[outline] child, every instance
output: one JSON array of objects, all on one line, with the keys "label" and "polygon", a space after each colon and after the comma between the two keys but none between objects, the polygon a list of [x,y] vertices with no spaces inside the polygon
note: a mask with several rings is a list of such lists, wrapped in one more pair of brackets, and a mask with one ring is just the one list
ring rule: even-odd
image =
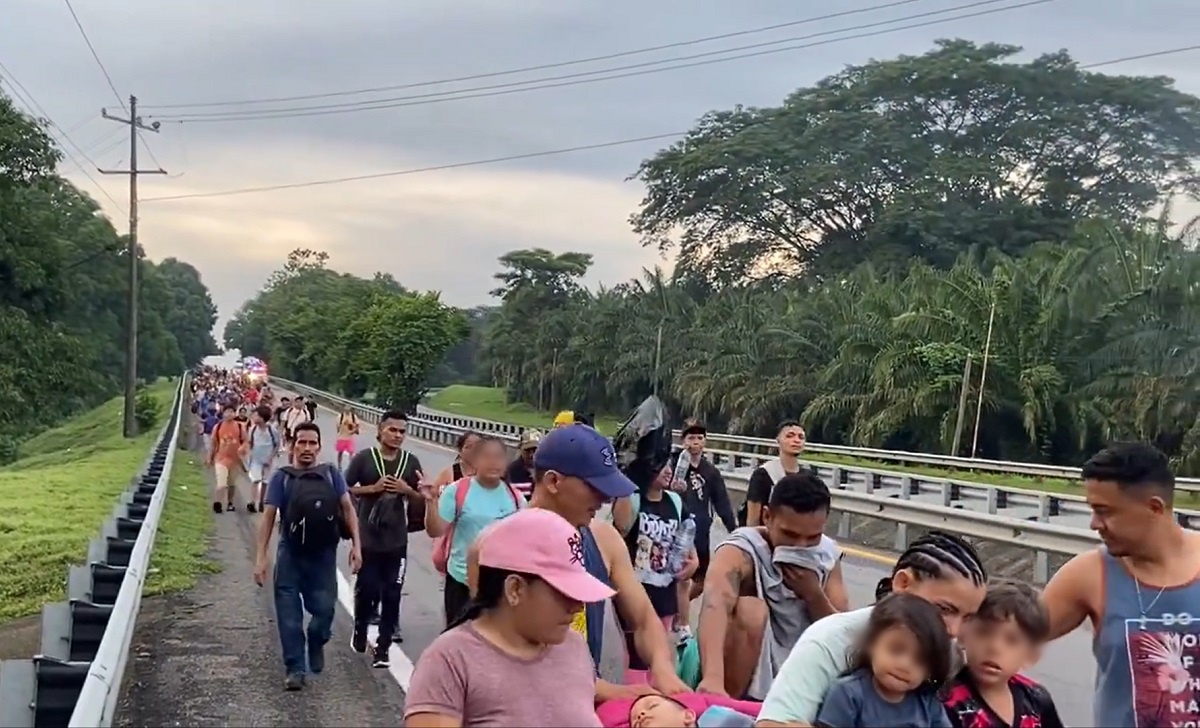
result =
[{"label": "child", "polygon": [[1023,584],[1001,583],[991,586],[978,611],[966,624],[960,639],[968,663],[953,680],[945,700],[945,707],[951,722],[957,728],[973,728],[977,726],[1036,726],[1040,728],[1063,728],[1052,699],[1045,687],[1018,673],[1036,662],[1050,631],[1049,619],[1036,588]]},{"label": "child", "polygon": [[938,608],[926,600],[903,593],[895,593],[878,602],[872,610],[862,643],[849,671],[832,686],[817,714],[815,724],[823,728],[863,728],[879,726],[901,727],[952,728],[938,696],[938,690],[950,676],[952,661],[952,645]]},{"label": "child", "polygon": [[643,695],[633,699],[610,700],[597,707],[597,715],[605,728],[752,728],[762,703],[735,700],[718,696],[696,693],[686,693],[668,697],[656,694]]}]

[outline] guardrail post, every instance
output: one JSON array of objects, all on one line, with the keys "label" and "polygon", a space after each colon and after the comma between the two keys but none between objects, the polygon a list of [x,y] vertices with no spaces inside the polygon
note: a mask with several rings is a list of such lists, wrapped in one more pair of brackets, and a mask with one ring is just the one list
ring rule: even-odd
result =
[{"label": "guardrail post", "polygon": [[952,484],[948,481],[942,481],[941,486],[941,505],[947,508],[951,507],[954,499],[955,494]]},{"label": "guardrail post", "polygon": [[[1049,555],[1044,551],[1034,551],[1034,577],[1037,584],[1045,585],[1049,580]],[[1049,522],[1051,512],[1056,505],[1055,500],[1047,494],[1042,494],[1038,501],[1039,512],[1037,518],[1038,522],[1045,523]]]},{"label": "guardrail post", "polygon": [[1001,492],[997,489],[993,488],[986,491],[986,512],[990,514],[996,514],[999,507],[999,498],[998,493]]},{"label": "guardrail post", "polygon": [[[902,552],[908,548],[909,540],[908,524],[903,522],[896,523],[896,531],[894,541],[894,550],[897,552]],[[899,499],[907,501],[911,500],[911,496],[913,492],[913,478],[909,475],[902,475],[901,480]]]}]

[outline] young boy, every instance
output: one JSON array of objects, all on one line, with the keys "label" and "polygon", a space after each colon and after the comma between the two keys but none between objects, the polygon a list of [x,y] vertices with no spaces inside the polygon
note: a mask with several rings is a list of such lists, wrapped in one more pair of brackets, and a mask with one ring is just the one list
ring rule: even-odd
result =
[{"label": "young boy", "polygon": [[990,587],[979,609],[966,625],[960,638],[967,664],[951,682],[944,701],[947,714],[955,728],[977,728],[983,726],[1014,726],[1020,728],[1059,728],[1063,726],[1049,692],[1041,685],[1018,672],[1035,664],[1049,633],[1049,619],[1038,590],[1025,584],[1000,583]]}]

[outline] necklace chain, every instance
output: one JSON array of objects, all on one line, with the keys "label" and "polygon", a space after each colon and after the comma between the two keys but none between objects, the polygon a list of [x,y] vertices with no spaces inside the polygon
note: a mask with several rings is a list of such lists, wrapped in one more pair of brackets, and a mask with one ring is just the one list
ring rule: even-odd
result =
[{"label": "necklace chain", "polygon": [[1145,631],[1148,618],[1147,613],[1155,606],[1164,593],[1167,587],[1163,586],[1158,589],[1157,593],[1148,605],[1143,603],[1143,596],[1139,581],[1135,576],[1133,579],[1140,615],[1140,625],[1142,630]]}]

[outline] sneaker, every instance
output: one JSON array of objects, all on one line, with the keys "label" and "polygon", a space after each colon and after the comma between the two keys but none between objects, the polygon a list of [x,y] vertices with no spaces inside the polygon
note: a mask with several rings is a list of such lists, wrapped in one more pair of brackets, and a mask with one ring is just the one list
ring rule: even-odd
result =
[{"label": "sneaker", "polygon": [[256,505],[253,501],[247,504],[247,511],[250,513],[257,513]]},{"label": "sneaker", "polygon": [[305,681],[304,675],[300,673],[291,673],[286,676],[284,683],[284,687],[286,691],[299,691],[304,687]]},{"label": "sneaker", "polygon": [[228,512],[233,512],[235,511],[235,507],[234,503],[230,502],[226,504],[225,509]]},{"label": "sneaker", "polygon": [[390,666],[389,650],[389,646],[381,645],[376,645],[372,652],[372,666],[376,668],[386,668]]},{"label": "sneaker", "polygon": [[220,502],[213,502],[212,507],[214,513],[218,514],[222,513],[222,506]]},{"label": "sneaker", "polygon": [[403,638],[400,632],[398,630],[394,635],[392,639],[393,644],[397,644],[398,645],[403,643]]},{"label": "sneaker", "polygon": [[367,643],[368,637],[366,631],[360,632],[356,630],[352,636],[351,643],[351,648],[353,652],[360,654],[365,654],[367,651]]},{"label": "sneaker", "polygon": [[308,657],[309,669],[312,674],[319,674],[323,671],[325,660],[323,645],[314,645],[310,644],[308,650]]}]

